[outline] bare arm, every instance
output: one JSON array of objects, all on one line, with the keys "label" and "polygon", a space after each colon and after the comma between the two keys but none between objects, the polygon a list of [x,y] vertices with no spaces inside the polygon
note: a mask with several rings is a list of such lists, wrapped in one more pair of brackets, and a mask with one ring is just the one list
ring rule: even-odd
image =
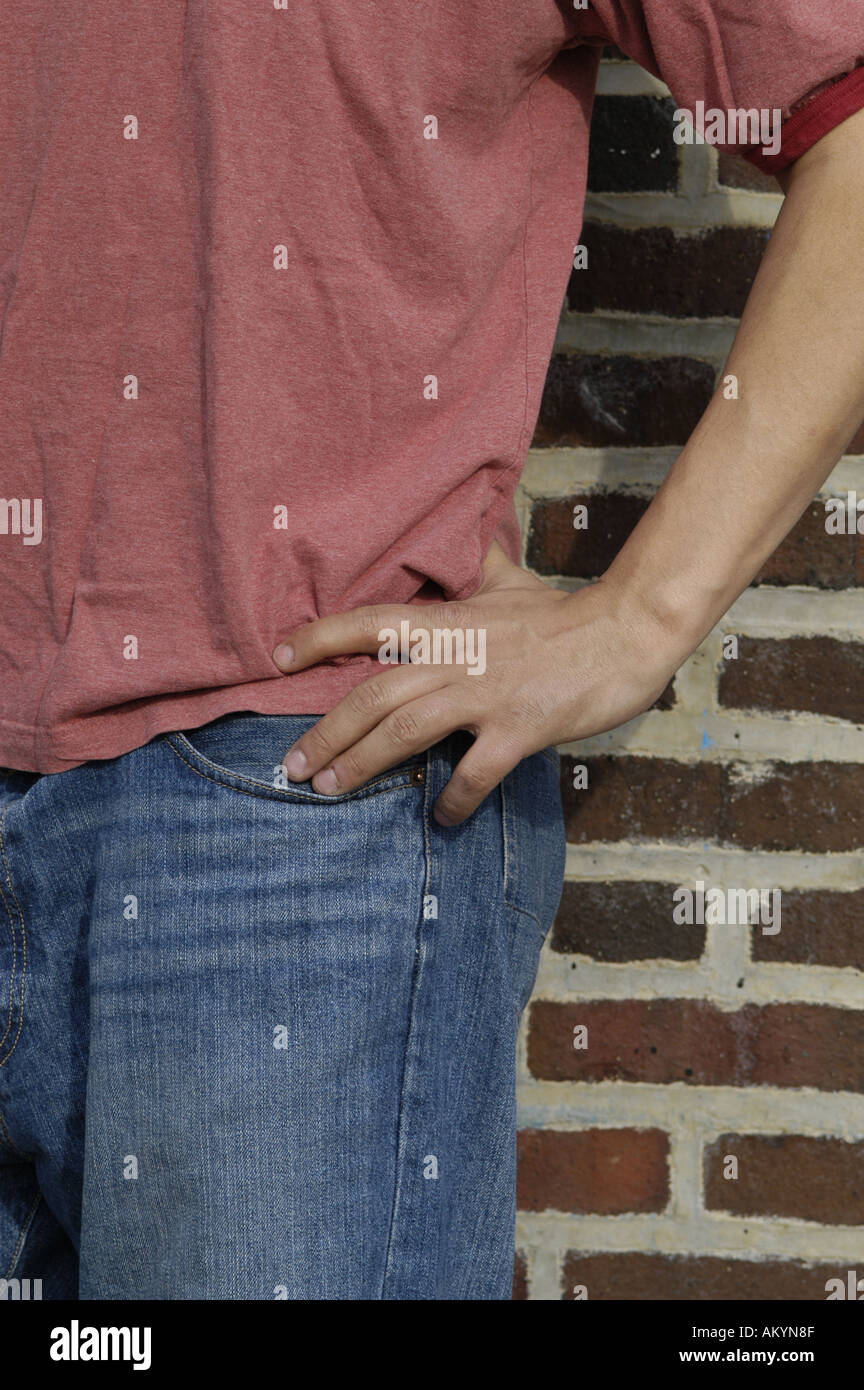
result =
[{"label": "bare arm", "polygon": [[864,418],[864,110],[834,129],[780,177],[786,197],[750,294],[725,371],[738,379],[739,399],[727,400],[718,390],[651,505],[604,577],[632,596],[632,603],[645,606],[685,654],[694,648],[749,583],[804,510]]}]

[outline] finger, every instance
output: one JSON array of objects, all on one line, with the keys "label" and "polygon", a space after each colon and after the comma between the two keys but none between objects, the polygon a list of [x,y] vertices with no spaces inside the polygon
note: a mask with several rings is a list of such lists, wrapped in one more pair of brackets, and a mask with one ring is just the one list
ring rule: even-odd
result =
[{"label": "finger", "polygon": [[313,789],[328,795],[349,791],[416,753],[424,751],[465,723],[464,701],[448,698],[444,690],[401,705],[390,713],[369,733],[357,743],[340,753],[312,782]]},{"label": "finger", "polygon": [[276,647],[273,653],[273,661],[282,671],[295,672],[335,656],[377,652],[389,639],[381,634],[395,633],[398,639],[402,622],[417,627],[417,609],[404,605],[373,606],[360,607],[321,618],[298,628]]},{"label": "finger", "polygon": [[447,674],[439,667],[424,667],[407,665],[394,667],[361,683],[302,735],[286,753],[283,763],[287,776],[294,781],[306,781],[352,746],[397,708],[438,688],[447,682]]},{"label": "finger", "polygon": [[335,656],[377,652],[383,664],[400,660],[407,663],[409,647],[423,633],[430,633],[433,628],[457,629],[466,625],[466,610],[455,602],[425,605],[374,605],[361,607],[318,619],[297,629],[274,649],[273,660],[280,670],[293,673]]},{"label": "finger", "polygon": [[444,826],[454,826],[460,824],[472,814],[485,798],[516,765],[525,754],[490,733],[481,733],[454,769],[449,779],[433,806],[433,816],[437,823]]}]

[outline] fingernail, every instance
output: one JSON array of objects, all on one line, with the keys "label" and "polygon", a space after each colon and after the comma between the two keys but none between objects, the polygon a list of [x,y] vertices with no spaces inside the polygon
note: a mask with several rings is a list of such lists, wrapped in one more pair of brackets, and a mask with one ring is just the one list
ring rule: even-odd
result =
[{"label": "fingernail", "polygon": [[322,793],[328,794],[338,789],[338,784],[335,772],[331,767],[318,774],[313,781],[314,789]]},{"label": "fingernail", "polygon": [[307,759],[305,754],[300,749],[294,749],[289,752],[284,759],[283,766],[287,776],[293,780],[303,780],[305,775],[305,770],[307,766]]},{"label": "fingernail", "polygon": [[279,644],[273,652],[273,659],[276,665],[282,667],[292,664],[294,654],[292,646],[287,644]]},{"label": "fingernail", "polygon": [[445,813],[440,811],[437,807],[433,809],[433,815],[436,822],[443,827],[451,827],[455,823],[447,817]]}]

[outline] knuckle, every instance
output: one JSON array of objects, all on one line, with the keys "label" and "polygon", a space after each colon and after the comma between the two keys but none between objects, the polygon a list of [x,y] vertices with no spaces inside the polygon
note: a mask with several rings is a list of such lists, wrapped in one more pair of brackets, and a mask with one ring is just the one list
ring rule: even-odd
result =
[{"label": "knuckle", "polygon": [[379,631],[388,626],[384,612],[378,607],[365,607],[357,610],[356,616],[359,632],[365,637],[371,637],[377,640]]},{"label": "knuckle", "polygon": [[362,717],[378,714],[388,706],[388,694],[387,689],[381,682],[370,680],[359,685],[349,694],[348,703],[352,712]]},{"label": "knuckle", "polygon": [[484,769],[479,766],[473,765],[466,768],[455,770],[451,779],[451,791],[454,797],[461,801],[469,801],[485,794],[489,784],[489,779]]},{"label": "knuckle", "polygon": [[453,602],[449,603],[435,603],[423,609],[423,617],[426,624],[431,627],[454,629],[467,626],[466,617],[467,612],[460,603]]},{"label": "knuckle", "polygon": [[420,722],[416,715],[406,710],[401,710],[389,716],[387,723],[387,733],[400,745],[410,745],[417,739],[420,731]]}]

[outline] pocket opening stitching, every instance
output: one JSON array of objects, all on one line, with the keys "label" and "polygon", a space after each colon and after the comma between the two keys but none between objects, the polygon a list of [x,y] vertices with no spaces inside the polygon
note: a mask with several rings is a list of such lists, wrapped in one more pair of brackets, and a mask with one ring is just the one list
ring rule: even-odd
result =
[{"label": "pocket opening stitching", "polygon": [[[198,776],[223,788],[259,799],[280,801],[285,804],[338,805],[414,785],[423,785],[410,781],[410,774],[406,773],[404,781],[397,781],[373,791],[365,790],[382,781],[390,781],[394,774],[383,774],[351,792],[339,796],[329,797],[319,793],[306,793],[287,788],[267,788],[266,784],[260,783],[212,763],[196,750],[180,733],[174,736],[182,739],[193,755],[215,771],[221,773],[219,777],[210,776],[185,758],[174,745],[171,737],[166,737],[165,741],[176,757]],[[245,787],[232,785],[228,779],[245,781],[262,790],[250,790]]]}]

